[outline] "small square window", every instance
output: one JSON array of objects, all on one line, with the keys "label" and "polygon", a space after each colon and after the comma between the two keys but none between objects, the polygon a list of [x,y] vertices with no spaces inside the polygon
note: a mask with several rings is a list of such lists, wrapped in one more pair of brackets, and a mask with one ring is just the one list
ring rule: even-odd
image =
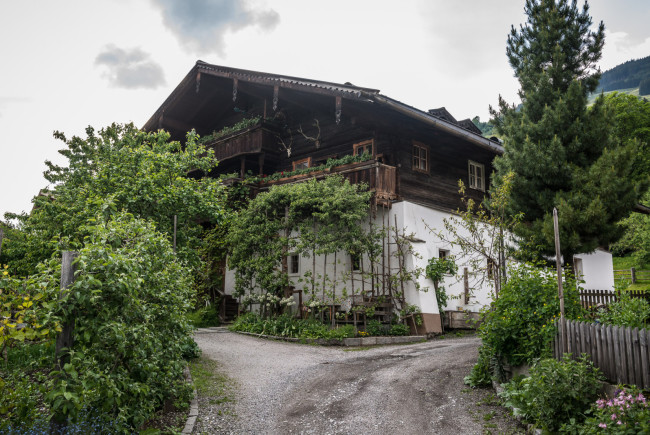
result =
[{"label": "small square window", "polygon": [[441,259],[447,258],[450,254],[450,252],[449,250],[439,249],[438,256]]},{"label": "small square window", "polygon": [[311,156],[307,158],[295,161],[292,163],[293,167],[293,170],[305,169],[311,167]]},{"label": "small square window", "polygon": [[353,145],[353,153],[356,157],[356,155],[361,155],[365,153],[370,155],[371,156],[375,155],[374,154],[374,144],[372,139],[368,140],[357,143]]},{"label": "small square window", "polygon": [[422,144],[418,143],[413,143],[413,159],[412,166],[413,170],[421,172],[429,172],[428,155],[428,148]]},{"label": "small square window", "polygon": [[290,254],[289,259],[289,273],[292,274],[298,274],[299,272],[299,255],[297,254]]},{"label": "small square window", "polygon": [[478,190],[485,191],[485,178],[484,165],[470,160],[468,162],[469,184],[470,188]]}]

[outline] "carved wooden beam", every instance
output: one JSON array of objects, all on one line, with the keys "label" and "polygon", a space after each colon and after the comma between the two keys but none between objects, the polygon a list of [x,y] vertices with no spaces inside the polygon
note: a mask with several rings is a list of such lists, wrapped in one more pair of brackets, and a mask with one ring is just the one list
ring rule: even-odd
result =
[{"label": "carved wooden beam", "polygon": [[335,116],[337,126],[339,124],[341,119],[342,105],[342,97],[338,96],[336,97],[335,98]]},{"label": "carved wooden beam", "polygon": [[275,85],[273,91],[273,110],[274,112],[277,111],[278,106],[279,94],[279,86],[277,85]]}]

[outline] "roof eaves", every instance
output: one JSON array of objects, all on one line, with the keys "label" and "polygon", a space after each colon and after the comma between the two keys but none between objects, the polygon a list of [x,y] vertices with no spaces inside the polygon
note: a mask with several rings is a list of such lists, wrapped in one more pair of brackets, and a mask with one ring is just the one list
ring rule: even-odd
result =
[{"label": "roof eaves", "polygon": [[410,117],[424,122],[442,129],[456,136],[461,137],[481,147],[502,155],[504,151],[503,146],[491,140],[448,121],[439,118],[433,115],[380,94],[375,94],[371,98],[378,103],[385,105]]},{"label": "roof eaves", "polygon": [[352,85],[342,84],[283,75],[233,68],[210,64],[199,60],[195,65],[199,72],[205,72],[214,75],[240,79],[244,81],[249,81],[262,82],[270,84],[274,83],[282,86],[283,84],[302,87],[307,89],[314,88],[332,92],[332,93],[346,95],[358,98],[368,94],[378,94],[380,90],[369,88],[365,88]]}]

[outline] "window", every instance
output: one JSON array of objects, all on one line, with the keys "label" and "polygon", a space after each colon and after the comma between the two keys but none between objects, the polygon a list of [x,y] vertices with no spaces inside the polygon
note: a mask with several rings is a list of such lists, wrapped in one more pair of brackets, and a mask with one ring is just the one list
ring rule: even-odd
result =
[{"label": "window", "polygon": [[423,144],[417,143],[413,143],[413,162],[412,166],[413,170],[423,172],[429,172],[428,155],[428,150]]},{"label": "window", "polygon": [[309,157],[304,159],[298,160],[293,162],[293,170],[305,169],[311,167],[311,157]]},{"label": "window", "polygon": [[368,140],[357,143],[353,145],[353,155],[361,155],[365,153],[366,153],[372,156],[374,155],[374,144],[372,139]]},{"label": "window", "polygon": [[487,258],[487,275],[489,279],[495,279],[497,275],[498,270],[497,269],[497,264],[495,260],[491,258]]},{"label": "window", "polygon": [[312,161],[312,165],[315,166],[319,166],[325,164],[328,160],[332,159],[333,160],[338,158],[338,154],[331,154],[326,156],[320,157]]},{"label": "window", "polygon": [[361,256],[358,254],[350,254],[350,258],[352,270],[355,271],[360,271],[361,269]]},{"label": "window", "polygon": [[579,280],[580,280],[584,279],[583,264],[583,263],[582,259],[574,257],[574,263],[573,261],[574,271],[575,277]]},{"label": "window", "polygon": [[450,253],[450,251],[442,249],[439,249],[438,255],[439,259],[443,259],[448,257]]},{"label": "window", "polygon": [[297,254],[290,254],[289,257],[289,274],[298,274],[299,272],[299,255]]},{"label": "window", "polygon": [[485,191],[485,180],[484,165],[470,160],[468,161],[469,183],[469,188]]}]

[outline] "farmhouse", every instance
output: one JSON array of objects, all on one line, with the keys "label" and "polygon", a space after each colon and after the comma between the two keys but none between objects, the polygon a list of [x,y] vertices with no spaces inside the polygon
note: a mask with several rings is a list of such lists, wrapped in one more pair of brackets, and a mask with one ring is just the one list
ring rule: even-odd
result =
[{"label": "farmhouse", "polygon": [[[424,268],[430,258],[454,255],[453,248],[439,239],[430,229],[444,230],[443,220],[464,206],[457,188],[459,179],[467,186],[466,196],[480,203],[489,185],[493,158],[504,151],[498,141],[485,138],[469,119],[458,121],[443,107],[425,112],[385,96],[376,89],[218,66],[199,61],[143,127],[146,131],[168,130],[174,139],[183,140],[187,131],[196,129],[221,162],[213,175],[234,174],[241,180],[249,173],[263,177],[255,186],[261,192],[272,185],[298,182],[308,178],[339,174],[354,183],[366,183],[373,194],[370,221],[386,229],[380,261],[358,258],[342,253],[337,259],[290,256],[287,267],[289,275],[296,279],[306,274],[332,274],[337,261],[346,278],[334,278],[334,295],[343,295],[343,287],[355,289],[347,300],[329,300],[333,310],[344,312],[352,306],[373,306],[375,316],[387,315],[391,310],[403,310],[406,305],[420,309],[424,332],[441,332],[441,310],[477,311],[490,301],[490,287],[472,288],[471,280],[462,279],[475,273],[459,264],[459,279],[447,279],[447,290],[453,297],[446,307],[438,307],[431,282],[423,277],[412,280],[392,280],[399,270]],[[307,299],[296,282],[293,292],[299,311]],[[234,285],[234,272],[225,273],[225,293],[231,295]],[[398,238],[409,240],[409,251],[399,251]],[[589,256],[584,258],[583,271],[588,271]],[[365,156],[349,161],[341,160],[347,156]],[[264,176],[279,173],[265,181]]]}]

